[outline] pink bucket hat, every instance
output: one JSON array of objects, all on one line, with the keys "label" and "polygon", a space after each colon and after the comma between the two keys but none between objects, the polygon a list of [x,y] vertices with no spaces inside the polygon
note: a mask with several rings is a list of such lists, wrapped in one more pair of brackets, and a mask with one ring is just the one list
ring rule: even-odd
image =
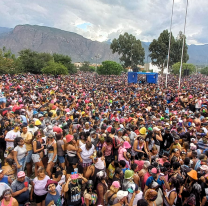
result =
[{"label": "pink bucket hat", "polygon": [[118,181],[114,181],[112,184],[112,186],[114,186],[116,188],[120,188],[120,183]]},{"label": "pink bucket hat", "polygon": [[66,140],[68,144],[74,137],[73,135],[68,134],[67,136],[66,134]]},{"label": "pink bucket hat", "polygon": [[131,147],[131,146],[128,141],[126,141],[123,143],[123,147],[126,149],[132,148]]}]

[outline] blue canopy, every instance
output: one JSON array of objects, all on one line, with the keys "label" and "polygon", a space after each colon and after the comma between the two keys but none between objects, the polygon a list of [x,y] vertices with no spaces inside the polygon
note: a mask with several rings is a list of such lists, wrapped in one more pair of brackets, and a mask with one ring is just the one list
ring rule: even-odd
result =
[{"label": "blue canopy", "polygon": [[128,72],[128,83],[137,83],[137,79],[138,75],[146,75],[146,79],[147,83],[150,83],[157,84],[158,78],[158,73],[154,73],[138,72]]}]

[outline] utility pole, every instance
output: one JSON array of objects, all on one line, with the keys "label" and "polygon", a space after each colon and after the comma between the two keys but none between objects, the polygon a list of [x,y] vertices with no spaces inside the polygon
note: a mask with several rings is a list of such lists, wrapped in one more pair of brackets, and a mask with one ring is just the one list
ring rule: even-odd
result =
[{"label": "utility pole", "polygon": [[133,44],[132,43],[131,48],[131,68],[133,72],[133,68],[132,67],[133,67],[132,62],[132,48]]},{"label": "utility pole", "polygon": [[188,8],[188,0],[187,0],[186,9],[185,20],[184,27],[183,42],[182,50],[181,61],[180,69],[179,80],[179,84],[178,89],[180,89],[181,83],[181,76],[182,70],[183,58],[184,52],[185,38],[186,21]]},{"label": "utility pole", "polygon": [[170,28],[169,44],[168,53],[167,65],[166,80],[166,87],[167,89],[167,84],[168,74],[169,66],[170,52],[171,40],[172,30],[171,32],[172,28],[172,22],[173,14],[174,4],[174,0],[173,0],[172,9],[171,21]]}]

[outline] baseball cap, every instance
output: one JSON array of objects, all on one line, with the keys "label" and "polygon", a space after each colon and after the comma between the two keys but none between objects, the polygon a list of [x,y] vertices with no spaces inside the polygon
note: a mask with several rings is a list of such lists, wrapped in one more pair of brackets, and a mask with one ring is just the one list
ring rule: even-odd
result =
[{"label": "baseball cap", "polygon": [[208,170],[208,166],[207,165],[203,165],[199,168],[202,170],[208,171],[206,170]]},{"label": "baseball cap", "polygon": [[138,185],[135,184],[131,185],[128,189],[127,188],[128,192],[133,193],[134,191],[138,191]]},{"label": "baseball cap", "polygon": [[157,127],[153,127],[153,131],[159,131],[161,130]]},{"label": "baseball cap", "polygon": [[17,176],[18,178],[25,177],[25,172],[21,171],[19,172],[18,172]]}]

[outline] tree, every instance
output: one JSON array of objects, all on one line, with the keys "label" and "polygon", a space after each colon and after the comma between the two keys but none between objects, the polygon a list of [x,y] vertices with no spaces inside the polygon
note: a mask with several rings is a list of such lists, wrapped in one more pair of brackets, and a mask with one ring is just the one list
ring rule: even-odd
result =
[{"label": "tree", "polygon": [[46,74],[50,74],[57,75],[64,74],[64,75],[68,74],[68,70],[67,67],[66,67],[60,63],[55,62],[51,61],[50,61],[46,67],[42,68],[42,73]]},{"label": "tree", "polygon": [[17,65],[22,72],[28,72],[32,73],[37,74],[41,73],[41,69],[46,66],[49,61],[52,60],[52,56],[50,54],[44,53],[40,53],[33,51],[29,49],[26,49],[19,52],[18,64]]},{"label": "tree", "polygon": [[97,68],[97,73],[101,75],[120,75],[123,70],[123,67],[119,64],[113,61],[106,61],[102,62],[102,65]]},{"label": "tree", "polygon": [[138,64],[142,65],[144,64],[145,52],[143,47],[142,46],[141,41],[136,39],[136,37],[130,34],[126,33],[123,34],[125,35],[119,35],[119,38],[113,40],[111,45],[110,48],[111,48],[113,53],[117,53],[116,52],[120,55],[120,61],[124,64],[122,65],[126,68],[130,66],[132,67],[136,67]]},{"label": "tree", "polygon": [[[156,40],[155,38],[149,46],[150,56],[153,65],[155,65],[161,69],[161,70],[162,75],[165,67],[166,67],[167,63],[168,54],[169,44],[170,32],[169,34],[168,30],[164,30]],[[184,36],[181,31],[176,39],[175,39],[173,35],[171,33],[171,45],[170,50],[169,69],[174,64],[180,61],[182,48],[183,38]],[[183,62],[187,62],[189,57],[187,53],[188,48],[186,44],[186,39],[185,42],[184,53]]]},{"label": "tree", "polygon": [[180,31],[177,37],[173,43],[171,47],[171,51],[170,56],[171,63],[170,66],[171,66],[176,63],[181,61],[182,48],[183,44],[183,38],[185,38],[184,52],[183,55],[183,62],[186,63],[189,59],[188,51],[188,47],[186,43],[186,38],[181,31]]},{"label": "tree", "polygon": [[90,66],[90,72],[95,72],[96,70],[97,69],[93,66]]},{"label": "tree", "polygon": [[[188,69],[189,70],[189,74],[193,73],[195,70],[195,65],[186,63],[183,63],[182,68],[182,74],[183,76],[184,69]],[[175,63],[172,67],[172,73],[176,75],[180,74],[179,73],[180,68],[180,64],[182,63],[179,62]]]},{"label": "tree", "polygon": [[85,60],[83,64],[80,68],[80,71],[82,71],[86,72],[91,70],[90,66],[90,62],[86,61]]},{"label": "tree", "polygon": [[18,73],[16,69],[15,68],[15,61],[16,59],[14,54],[12,54],[10,50],[6,50],[6,49],[4,46],[2,50],[0,48],[0,74],[16,73],[16,72]]},{"label": "tree", "polygon": [[208,75],[208,67],[204,67],[206,68],[202,68],[200,71],[201,74]]},{"label": "tree", "polygon": [[[158,39],[154,39],[150,45],[149,46],[149,51],[151,52],[149,56],[150,56],[153,65],[154,65],[160,68],[161,70],[162,75],[164,70],[165,65],[167,62],[168,49],[169,43],[169,38],[170,32],[169,34],[168,30],[164,30],[160,35]],[[171,38],[171,46],[175,41],[175,40],[173,36]]]},{"label": "tree", "polygon": [[64,55],[55,53],[53,54],[54,62],[60,63],[65,66],[68,70],[69,73],[72,74],[76,73],[77,71],[77,70],[73,64],[72,65],[72,61],[71,59],[68,55]]}]

